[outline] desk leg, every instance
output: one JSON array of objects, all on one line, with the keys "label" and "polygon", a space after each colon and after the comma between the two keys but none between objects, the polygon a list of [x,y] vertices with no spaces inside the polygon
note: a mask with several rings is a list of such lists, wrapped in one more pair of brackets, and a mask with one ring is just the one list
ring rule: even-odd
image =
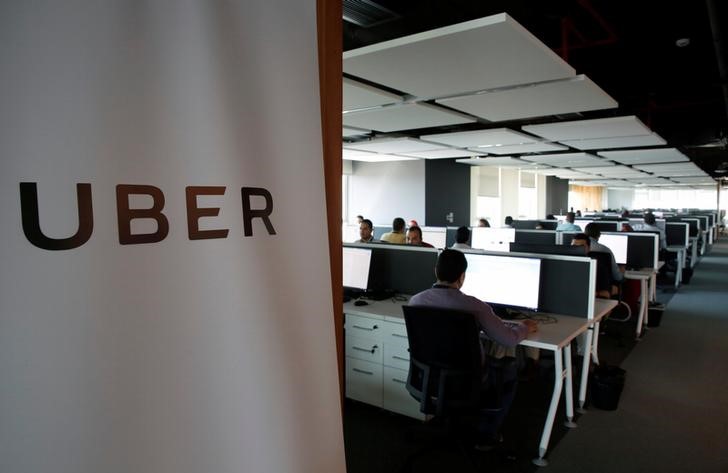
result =
[{"label": "desk leg", "polygon": [[695,240],[692,245],[692,249],[691,252],[692,256],[691,261],[691,268],[692,268],[696,265],[697,261],[697,240]]},{"label": "desk leg", "polygon": [[649,282],[650,302],[655,302],[656,300],[656,277],[657,273],[653,272],[650,278]]},{"label": "desk leg", "polygon": [[598,347],[600,328],[600,322],[596,322],[594,326],[593,341],[592,360],[596,366],[600,364],[598,356]]},{"label": "desk leg", "polygon": [[590,326],[586,333],[585,347],[589,347],[589,352],[584,354],[582,362],[579,396],[578,400],[579,402],[579,408],[576,410],[580,413],[584,413],[587,411],[584,409],[588,378],[591,355],[592,357],[595,351],[593,344],[594,331],[599,329],[594,326]]},{"label": "desk leg", "polygon": [[636,332],[636,340],[639,341],[641,333],[642,333],[643,323],[646,323],[647,307],[647,279],[641,279],[640,282],[641,289],[639,315],[637,323]]},{"label": "desk leg", "polygon": [[548,461],[544,459],[547,450],[554,421],[560,398],[563,385],[563,379],[564,375],[563,366],[563,352],[561,348],[554,351],[554,359],[555,363],[554,370],[554,386],[551,400],[540,442],[539,447],[539,456],[531,461],[538,466],[544,466],[548,465]]},{"label": "desk leg", "polygon": [[[578,426],[573,420],[574,416],[573,389],[573,375],[571,353],[571,344],[564,346],[565,384],[565,392],[566,410],[567,420],[564,425],[569,428],[574,428]],[[586,345],[587,349],[591,349],[588,343]],[[584,358],[588,357],[586,353]]]},{"label": "desk leg", "polygon": [[681,282],[682,276],[682,270],[684,266],[684,251],[681,250],[677,252],[677,268],[675,276],[675,289],[679,289],[678,288]]}]

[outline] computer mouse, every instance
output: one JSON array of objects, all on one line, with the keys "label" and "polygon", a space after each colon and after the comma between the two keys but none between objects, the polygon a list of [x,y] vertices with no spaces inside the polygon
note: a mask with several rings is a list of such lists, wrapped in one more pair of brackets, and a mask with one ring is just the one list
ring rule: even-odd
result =
[{"label": "computer mouse", "polygon": [[356,300],[354,303],[355,306],[361,306],[368,305],[368,302],[363,300]]}]

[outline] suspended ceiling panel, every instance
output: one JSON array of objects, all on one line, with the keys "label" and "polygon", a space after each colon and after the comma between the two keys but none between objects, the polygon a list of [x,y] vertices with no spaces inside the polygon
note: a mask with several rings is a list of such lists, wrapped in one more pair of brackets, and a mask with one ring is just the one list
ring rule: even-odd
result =
[{"label": "suspended ceiling panel", "polygon": [[494,122],[571,113],[614,108],[618,106],[617,102],[583,74],[569,79],[481,93],[477,95],[471,95],[439,100],[437,102],[482,118],[489,121]]},{"label": "suspended ceiling panel", "polygon": [[428,135],[420,136],[422,140],[439,143],[451,146],[467,148],[482,148],[481,153],[491,153],[486,147],[490,147],[539,142],[538,138],[506,128],[498,128],[496,129],[491,129]]},{"label": "suspended ceiling panel", "polygon": [[629,165],[636,164],[664,163],[673,162],[678,162],[689,161],[686,156],[674,148],[663,148],[659,149],[639,150],[615,151],[604,151],[596,153],[605,158]]},{"label": "suspended ceiling panel", "polygon": [[470,148],[474,151],[480,151],[480,153],[495,154],[499,155],[506,154],[514,154],[550,151],[560,151],[567,150],[567,147],[561,145],[545,142],[537,142],[533,143],[528,143],[512,145]]},{"label": "suspended ceiling panel", "polygon": [[352,161],[375,162],[380,162],[403,161],[416,160],[416,158],[406,157],[397,155],[372,153],[367,155],[362,155],[351,159]]},{"label": "suspended ceiling panel", "polygon": [[567,169],[559,168],[551,168],[553,169],[540,170],[539,173],[540,174],[548,176],[552,176],[564,179],[579,179],[577,178],[588,179],[593,177],[593,176],[580,172]]},{"label": "suspended ceiling panel", "polygon": [[642,177],[644,178],[633,179],[629,179],[630,182],[641,184],[652,185],[674,185],[674,182],[668,179],[657,177]]},{"label": "suspended ceiling panel", "polygon": [[510,167],[529,168],[531,167],[530,163],[522,161],[518,159],[510,157],[487,157],[481,158],[460,159],[456,162],[460,163],[478,166],[487,166]]},{"label": "suspended ceiling panel", "polygon": [[692,162],[684,162],[684,163],[636,165],[635,168],[661,176],[665,177],[678,176],[708,176],[705,172]]},{"label": "suspended ceiling panel", "polygon": [[396,138],[394,139],[383,139],[347,144],[346,149],[356,150],[369,152],[373,152],[395,154],[404,154],[410,152],[416,152],[437,149],[444,149],[444,146],[435,144],[428,143],[412,138]]},{"label": "suspended ceiling panel", "polygon": [[347,111],[375,107],[387,104],[401,102],[401,97],[362,83],[357,82],[347,78],[343,78],[343,111]]},{"label": "suspended ceiling panel", "polygon": [[348,126],[376,130],[382,132],[389,132],[439,126],[451,125],[475,122],[472,118],[434,106],[426,104],[405,104],[407,105],[385,107],[363,111],[346,113],[343,116],[343,123]]},{"label": "suspended ceiling panel", "polygon": [[559,142],[577,149],[587,150],[596,149],[623,148],[634,147],[657,146],[665,145],[667,142],[654,132],[648,135],[628,136],[621,137],[603,138],[580,140],[562,140]]},{"label": "suspended ceiling panel", "polygon": [[607,160],[595,156],[587,153],[558,153],[560,154],[536,155],[522,156],[521,159],[542,164],[548,164],[553,166],[575,168],[579,167],[600,166],[606,166],[610,164]]},{"label": "suspended ceiling panel", "polygon": [[360,130],[352,128],[344,127],[342,127],[342,136],[345,137],[356,136],[366,134],[370,132],[369,130]]},{"label": "suspended ceiling panel", "polygon": [[637,117],[633,116],[618,117],[553,123],[538,125],[523,125],[522,130],[545,138],[551,141],[580,140],[648,135],[652,133]]},{"label": "suspended ceiling panel", "polygon": [[640,177],[645,175],[644,173],[638,170],[630,168],[626,166],[614,165],[609,166],[594,167],[580,168],[576,168],[575,170],[591,174],[598,174],[606,177],[617,178],[621,178]]},{"label": "suspended ceiling panel", "polygon": [[447,148],[449,149],[434,150],[418,152],[408,152],[404,154],[413,157],[429,159],[457,158],[478,156],[484,154],[472,151],[452,148]]},{"label": "suspended ceiling panel", "polygon": [[422,98],[438,98],[496,88],[573,77],[576,71],[506,13],[487,17],[416,34],[344,52],[343,57],[343,72]]},{"label": "suspended ceiling panel", "polygon": [[679,183],[686,184],[711,184],[715,185],[716,181],[710,177],[706,176],[704,177],[673,177],[672,180]]}]

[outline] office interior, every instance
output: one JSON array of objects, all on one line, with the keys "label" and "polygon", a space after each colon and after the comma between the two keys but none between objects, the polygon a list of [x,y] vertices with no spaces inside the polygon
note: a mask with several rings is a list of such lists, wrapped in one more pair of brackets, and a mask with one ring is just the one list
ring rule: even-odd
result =
[{"label": "office interior", "polygon": [[[614,218],[626,209],[641,218],[648,209],[660,216],[712,215],[696,236],[688,234],[678,265],[696,271],[692,283],[683,283],[677,271],[667,279],[658,276],[657,260],[651,280],[642,279],[640,305],[627,324],[605,323],[616,340],[602,336],[603,361],[620,364],[629,371],[621,406],[616,413],[590,408],[577,421],[588,433],[556,425],[545,460],[556,471],[642,471],[646,469],[720,471],[728,466],[725,456],[700,446],[725,436],[718,424],[728,414],[727,406],[713,395],[699,393],[717,373],[711,368],[695,372],[696,383],[685,387],[670,378],[670,370],[690,372],[705,359],[726,360],[725,337],[711,338],[702,323],[726,324],[719,312],[728,302],[720,288],[728,252],[722,237],[726,206],[726,115],[728,96],[717,83],[726,65],[725,51],[709,47],[724,35],[716,2],[654,12],[646,6],[611,2],[581,1],[535,7],[523,2],[494,2],[478,7],[469,2],[445,7],[431,1],[412,6],[379,1],[380,23],[365,26],[344,1],[342,240],[355,241],[356,216],[363,215],[378,227],[389,228],[395,216],[428,228],[476,227],[481,217],[498,229],[507,215],[517,220],[538,220],[576,210],[590,218]],[[348,396],[345,412],[349,471],[397,469],[401,464],[397,451],[372,440],[370,447],[351,444],[378,435],[407,452],[403,437],[412,425],[408,416],[375,409]],[[481,456],[475,465],[489,471],[535,471],[539,468],[538,436],[548,403],[530,411],[526,404],[550,398],[553,380],[544,384],[528,383],[507,430],[520,457],[514,463]],[[715,419],[701,423],[655,422],[665,409],[687,399],[685,407],[701,411],[714,406]],[[451,454],[419,465],[422,471],[469,466]],[[662,327],[644,327],[648,301],[665,305]],[[526,73],[491,45],[517,42],[508,52],[541,69]],[[711,353],[691,358],[679,337],[686,329]],[[640,27],[662,20],[644,41],[638,41]],[[585,372],[572,367],[575,400]],[[344,306],[345,318],[366,309]],[[640,334],[623,346],[635,326]],[[558,416],[569,410],[562,397]],[[678,388],[680,395],[662,391]],[[685,52],[686,42],[697,47]],[[652,444],[642,436],[658,439]]]}]

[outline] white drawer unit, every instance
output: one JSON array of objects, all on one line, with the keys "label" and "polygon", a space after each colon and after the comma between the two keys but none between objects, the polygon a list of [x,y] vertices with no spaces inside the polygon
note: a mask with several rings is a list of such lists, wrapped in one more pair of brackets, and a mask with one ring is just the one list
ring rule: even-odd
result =
[{"label": "white drawer unit", "polygon": [[408,374],[408,370],[403,370],[385,366],[383,375],[382,388],[383,389],[382,406],[386,410],[399,413],[407,416],[423,420],[425,416],[419,410],[419,403],[409,393],[406,389],[406,383]]},{"label": "white drawer unit", "polygon": [[390,411],[423,420],[424,415],[419,412],[419,405],[406,390],[406,384],[409,367],[409,358],[408,343],[405,324],[359,315],[346,314],[345,327],[346,332],[345,343],[346,367],[346,397],[383,408]]},{"label": "white drawer unit", "polygon": [[383,366],[379,363],[374,363],[347,357],[346,360],[346,396],[352,399],[357,400],[372,405],[382,407],[382,376]]},{"label": "white drawer unit", "polygon": [[381,341],[377,340],[351,336],[347,335],[345,341],[345,355],[349,357],[380,364],[383,362],[383,350]]}]

